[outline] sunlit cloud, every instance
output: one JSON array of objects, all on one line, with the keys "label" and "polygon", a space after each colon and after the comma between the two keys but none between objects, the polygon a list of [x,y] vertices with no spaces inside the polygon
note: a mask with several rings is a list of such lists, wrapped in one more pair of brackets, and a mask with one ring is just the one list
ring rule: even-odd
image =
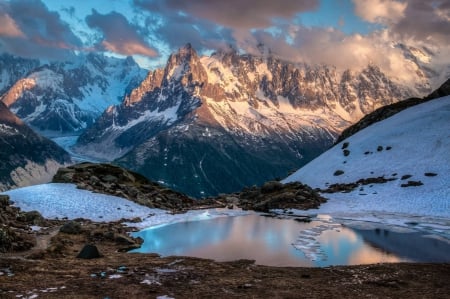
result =
[{"label": "sunlit cloud", "polygon": [[408,4],[404,2],[392,0],[352,0],[355,4],[355,13],[365,20],[374,23],[384,23],[397,22],[405,17],[405,10]]},{"label": "sunlit cloud", "polygon": [[158,55],[157,51],[148,45],[142,36],[139,35],[137,27],[129,23],[127,19],[121,14],[116,12],[112,12],[108,14],[101,14],[94,10],[93,10],[91,15],[86,16],[86,22],[90,28],[94,28],[98,30],[102,33],[102,40],[97,44],[103,49],[120,54],[127,55],[133,55],[137,54],[147,56],[156,56]]},{"label": "sunlit cloud", "polygon": [[270,0],[249,0],[245,1],[239,0],[230,0],[226,1],[220,0],[196,0],[192,1],[174,0],[133,0],[134,4],[152,12],[159,12],[165,14],[178,11],[225,26],[232,28],[264,28],[269,26],[273,23],[273,18],[291,18],[300,12],[314,10],[319,5],[319,0],[305,0],[301,1],[295,0],[280,0],[276,1]]},{"label": "sunlit cloud", "polygon": [[34,1],[30,0],[17,0],[0,4],[1,26],[0,42],[2,41],[1,51],[9,52],[20,56],[42,58],[61,59],[66,58],[71,55],[73,49],[77,49],[83,46],[81,41],[71,30],[69,25],[61,19],[60,15],[56,12],[50,12],[43,2],[38,0]]},{"label": "sunlit cloud", "polygon": [[14,20],[7,14],[1,14],[0,12],[0,36],[13,37],[25,37],[24,33],[20,30]]}]

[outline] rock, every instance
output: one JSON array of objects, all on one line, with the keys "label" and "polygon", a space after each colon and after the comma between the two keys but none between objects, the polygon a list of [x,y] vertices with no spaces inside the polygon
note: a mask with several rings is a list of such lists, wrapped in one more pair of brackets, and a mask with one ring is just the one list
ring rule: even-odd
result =
[{"label": "rock", "polygon": [[424,184],[420,181],[409,181],[405,184],[401,184],[401,187],[407,187],[416,186],[420,186]]},{"label": "rock", "polygon": [[135,244],[135,241],[131,238],[127,236],[120,234],[116,234],[118,235],[115,235],[114,241],[119,244],[130,245]]},{"label": "rock", "polygon": [[82,230],[80,223],[74,221],[70,221],[66,223],[60,228],[60,232],[70,234],[80,234]]},{"label": "rock", "polygon": [[411,175],[407,174],[409,175],[403,175],[401,178],[401,180],[405,180],[410,178],[413,176]]},{"label": "rock", "polygon": [[281,182],[277,181],[270,181],[265,183],[264,183],[262,187],[261,188],[261,193],[270,193],[279,190],[283,188],[283,184]]},{"label": "rock", "polygon": [[0,195],[0,207],[6,207],[10,205],[9,196],[7,195]]},{"label": "rock", "polygon": [[333,175],[336,176],[338,176],[344,174],[344,171],[340,170],[336,170]]},{"label": "rock", "polygon": [[436,173],[428,172],[423,174],[426,176],[431,177],[437,176],[437,174]]},{"label": "rock", "polygon": [[118,182],[119,179],[115,176],[111,175],[107,174],[109,175],[106,175],[101,178],[102,180],[102,181],[110,183],[114,183]]},{"label": "rock", "polygon": [[31,211],[27,212],[23,212],[19,214],[21,215],[16,219],[19,221],[20,221],[37,225],[44,222],[44,219],[42,215],[37,211]]},{"label": "rock", "polygon": [[89,259],[100,258],[101,256],[96,246],[95,245],[87,244],[86,244],[76,257],[78,258],[85,259]]}]

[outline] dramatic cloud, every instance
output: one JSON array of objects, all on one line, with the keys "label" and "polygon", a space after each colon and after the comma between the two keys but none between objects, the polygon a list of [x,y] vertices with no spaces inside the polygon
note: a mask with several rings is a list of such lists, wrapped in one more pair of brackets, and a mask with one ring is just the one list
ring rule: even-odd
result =
[{"label": "dramatic cloud", "polygon": [[431,42],[450,44],[450,2],[447,0],[436,0],[432,1],[414,0],[403,1],[387,0],[352,0],[355,4],[355,10],[358,15],[365,20],[374,23],[379,23],[387,25],[392,35],[396,34],[401,38],[410,38],[418,40],[427,40]]},{"label": "dramatic cloud", "polygon": [[161,20],[157,20],[151,16],[148,17],[146,23],[146,27],[150,28],[154,27],[148,35],[154,35],[157,41],[166,43],[171,50],[176,49],[188,43],[192,44],[195,49],[200,51],[202,50],[215,49],[224,47],[228,44],[233,42],[230,30],[219,26],[211,22],[195,18],[188,15],[172,14],[166,16]]},{"label": "dramatic cloud", "polygon": [[24,33],[20,30],[15,22],[9,15],[4,13],[0,13],[0,36],[13,37],[24,37]]},{"label": "dramatic cloud", "polygon": [[276,1],[272,0],[208,0],[195,0],[191,1],[179,0],[134,0],[135,4],[152,12],[158,12],[166,14],[171,11],[182,12],[198,18],[202,18],[221,25],[232,28],[244,28],[248,29],[253,28],[264,28],[270,26],[275,18],[291,18],[301,12],[313,10],[318,7],[319,0],[280,0]]},{"label": "dramatic cloud", "polygon": [[358,15],[365,20],[372,23],[385,23],[396,22],[400,20],[404,17],[404,12],[408,4],[403,2],[392,0],[353,0],[355,6],[355,10]]},{"label": "dramatic cloud", "polygon": [[448,45],[450,44],[450,3],[446,0],[425,1],[419,0],[409,0],[407,8],[405,10],[405,17],[402,19],[391,28],[392,32],[400,34],[404,38],[413,38],[417,40],[425,40]]},{"label": "dramatic cloud", "polygon": [[102,41],[100,43],[101,47],[109,51],[125,55],[133,55],[137,54],[147,56],[156,56],[158,55],[155,49],[151,48],[145,41],[143,37],[139,35],[139,29],[135,26],[129,23],[127,19],[121,14],[116,12],[112,12],[104,15],[100,14],[95,10],[93,10],[91,15],[86,17],[86,22],[90,28],[96,28],[102,33],[103,37]]},{"label": "dramatic cloud", "polygon": [[27,57],[43,57],[55,59],[66,57],[71,54],[71,50],[81,47],[81,41],[71,30],[68,24],[62,21],[58,12],[50,12],[44,4],[38,0],[14,0],[16,1],[7,2],[0,4],[0,44],[1,42],[0,50]]}]

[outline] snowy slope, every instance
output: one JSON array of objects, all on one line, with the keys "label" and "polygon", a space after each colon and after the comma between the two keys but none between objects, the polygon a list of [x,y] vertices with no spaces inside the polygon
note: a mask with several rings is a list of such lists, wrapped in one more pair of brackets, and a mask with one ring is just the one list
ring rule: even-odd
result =
[{"label": "snowy slope", "polygon": [[145,228],[177,222],[209,219],[217,217],[245,215],[250,212],[244,211],[224,209],[196,210],[181,214],[172,214],[167,211],[159,209],[151,209],[120,197],[101,194],[75,188],[77,185],[69,184],[52,183],[14,189],[4,193],[10,196],[15,205],[25,211],[37,210],[46,218],[65,218],[72,219],[81,218],[104,222],[140,217],[142,222],[131,224],[136,227]]},{"label": "snowy slope", "polygon": [[[351,183],[362,179],[380,177],[395,179],[382,184],[372,184],[358,187],[349,193],[322,194],[331,200],[321,206],[317,213],[345,214],[396,213],[412,215],[431,216],[450,218],[450,95],[419,105],[407,109],[385,120],[372,125],[341,142],[287,178],[282,182],[300,181],[316,188],[326,189],[329,185],[337,183]],[[407,184],[409,180],[424,183],[420,186],[401,187],[402,184]],[[348,143],[349,155],[345,156],[342,148],[344,143]],[[334,175],[337,170],[344,171],[342,175]],[[426,173],[433,173],[437,176],[427,176]],[[412,176],[401,180],[402,176]]]}]

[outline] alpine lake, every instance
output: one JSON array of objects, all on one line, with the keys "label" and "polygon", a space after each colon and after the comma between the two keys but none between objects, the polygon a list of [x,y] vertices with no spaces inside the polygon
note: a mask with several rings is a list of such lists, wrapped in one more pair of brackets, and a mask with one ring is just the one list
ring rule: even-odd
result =
[{"label": "alpine lake", "polygon": [[269,266],[316,267],[398,262],[450,262],[450,242],[445,238],[409,229],[391,229],[385,227],[341,225],[325,215],[313,218],[285,217],[253,213],[245,216],[229,216],[203,220],[180,222],[152,227],[133,233],[133,237],[141,237],[144,241],[141,247],[131,252],[148,253],[157,253],[163,256],[187,256],[211,259],[217,261],[230,261],[242,259],[254,260],[256,264]]}]

